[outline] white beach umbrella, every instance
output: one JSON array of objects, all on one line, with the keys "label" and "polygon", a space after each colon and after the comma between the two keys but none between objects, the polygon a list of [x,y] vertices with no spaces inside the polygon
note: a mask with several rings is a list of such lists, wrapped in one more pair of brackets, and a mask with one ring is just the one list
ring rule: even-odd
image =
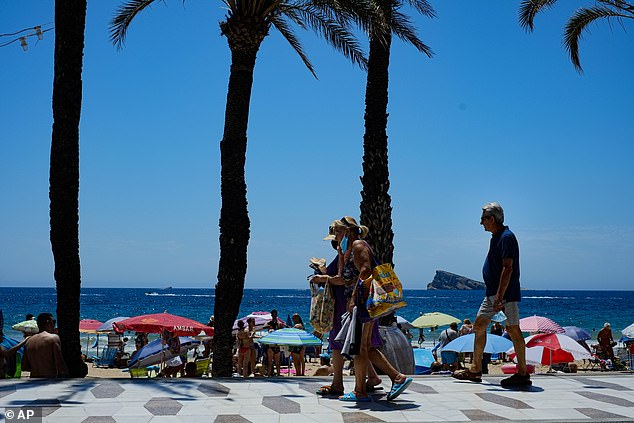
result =
[{"label": "white beach umbrella", "polygon": [[630,338],[634,338],[634,323],[633,323],[622,330],[622,333],[625,337]]}]

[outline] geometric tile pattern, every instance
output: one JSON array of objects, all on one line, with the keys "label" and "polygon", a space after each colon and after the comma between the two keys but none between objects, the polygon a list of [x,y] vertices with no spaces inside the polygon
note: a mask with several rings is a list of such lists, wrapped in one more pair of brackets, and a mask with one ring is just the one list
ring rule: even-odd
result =
[{"label": "geometric tile pattern", "polygon": [[475,409],[470,410],[460,410],[464,415],[472,421],[486,421],[486,422],[502,420],[509,420],[505,418],[485,411]]},{"label": "geometric tile pattern", "polygon": [[92,394],[93,394],[95,398],[115,398],[124,392],[124,389],[119,384],[115,383],[102,383],[90,390]]},{"label": "geometric tile pattern", "polygon": [[116,423],[116,421],[113,417],[107,416],[91,416],[81,421],[83,422],[81,423]]},{"label": "geometric tile pattern", "polygon": [[343,421],[345,423],[363,423],[368,422],[366,423],[377,422],[383,422],[385,421],[378,418],[362,412],[349,412],[345,413],[342,413]]},{"label": "geometric tile pattern", "polygon": [[245,418],[238,414],[234,415],[219,415],[212,421],[215,423],[251,423],[251,421]]},{"label": "geometric tile pattern", "polygon": [[149,400],[144,406],[151,414],[156,416],[175,415],[180,411],[183,407],[181,403],[168,397],[154,397]]},{"label": "geometric tile pattern", "polygon": [[298,414],[301,410],[300,405],[296,402],[286,398],[282,396],[263,396],[261,404],[264,406],[280,414]]},{"label": "geometric tile pattern", "polygon": [[588,417],[592,419],[600,420],[607,419],[617,419],[621,421],[625,421],[627,420],[625,416],[591,408],[576,408],[576,410],[582,413]]},{"label": "geometric tile pattern", "polygon": [[583,384],[587,388],[602,388],[615,390],[620,391],[630,391],[631,389],[627,387],[614,383],[602,381],[594,378],[584,377],[576,377],[575,381]]},{"label": "geometric tile pattern", "polygon": [[604,394],[600,393],[588,392],[574,392],[577,394],[593,400],[620,406],[627,407],[634,407],[634,402],[618,397]]},{"label": "geometric tile pattern", "polygon": [[492,393],[477,393],[476,395],[480,397],[482,400],[487,401],[515,409],[529,409],[534,408],[524,402],[517,399],[510,398],[503,395],[496,394]]},{"label": "geometric tile pattern", "polygon": [[[357,404],[316,396],[313,388],[329,384],[331,379],[313,377],[199,379],[72,379],[49,381],[14,379],[0,381],[0,422],[4,417],[5,407],[39,406],[43,423],[158,423],[162,422],[211,423],[286,423],[427,422],[512,421],[535,422],[572,421],[579,422],[608,421],[634,421],[634,376],[626,374],[576,375],[538,375],[531,376],[533,387],[525,391],[503,389],[500,385],[501,376],[489,376],[480,384],[460,382],[446,376],[416,376],[413,384],[393,402],[386,401],[386,389],[371,396],[371,402]],[[346,393],[354,388],[354,379],[346,376],[344,383]]]}]

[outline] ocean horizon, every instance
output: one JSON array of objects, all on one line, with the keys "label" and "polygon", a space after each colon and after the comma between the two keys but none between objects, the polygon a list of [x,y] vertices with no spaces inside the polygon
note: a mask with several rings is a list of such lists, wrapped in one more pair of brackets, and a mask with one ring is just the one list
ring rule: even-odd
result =
[{"label": "ocean horizon", "polygon": [[[536,315],[548,317],[563,326],[579,326],[591,332],[594,338],[605,322],[610,322],[616,340],[620,338],[622,329],[634,322],[634,290],[523,290],[520,311],[520,317]],[[80,318],[104,321],[117,316],[135,316],[145,314],[167,312],[183,316],[205,323],[213,313],[215,296],[213,288],[175,288],[169,289],[135,288],[82,288]],[[404,290],[407,306],[396,313],[411,322],[422,313],[437,311],[452,315],[462,320],[466,318],[473,320],[484,295],[484,290],[461,291],[457,290]],[[3,301],[0,306],[4,315],[4,333],[10,337],[19,338],[22,334],[11,329],[12,325],[24,320],[26,313],[36,315],[42,312],[56,313],[56,289],[52,287],[29,288],[21,287],[1,287],[0,294]],[[256,311],[269,311],[274,308],[278,310],[281,318],[285,320],[294,313],[298,312],[309,329],[310,293],[309,289],[257,289],[245,288],[238,318]]]}]

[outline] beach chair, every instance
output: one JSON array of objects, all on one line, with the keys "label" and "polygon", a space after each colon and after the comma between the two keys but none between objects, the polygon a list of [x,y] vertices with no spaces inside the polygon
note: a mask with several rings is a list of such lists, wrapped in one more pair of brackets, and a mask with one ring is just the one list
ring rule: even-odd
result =
[{"label": "beach chair", "polygon": [[98,367],[114,367],[117,354],[119,348],[106,348],[100,357],[94,357],[93,366]]},{"label": "beach chair", "polygon": [[129,371],[131,378],[145,378],[149,377],[148,371],[147,367],[140,367],[136,368],[130,368]]},{"label": "beach chair", "polygon": [[211,362],[210,358],[206,358],[202,359],[199,359],[194,361],[196,365],[196,376],[199,377],[204,377],[208,376],[209,372],[209,367]]}]

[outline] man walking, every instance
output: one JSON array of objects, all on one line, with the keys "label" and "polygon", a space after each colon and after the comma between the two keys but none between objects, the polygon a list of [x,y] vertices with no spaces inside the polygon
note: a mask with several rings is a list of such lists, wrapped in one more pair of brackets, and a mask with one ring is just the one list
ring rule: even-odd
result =
[{"label": "man walking", "polygon": [[501,381],[502,387],[513,387],[530,386],[532,383],[527,371],[525,357],[525,343],[519,325],[519,304],[521,300],[520,281],[519,248],[516,237],[504,223],[504,213],[502,207],[496,202],[483,205],[480,224],[484,226],[484,230],[492,234],[489,250],[483,268],[483,277],[486,287],[486,295],[477,314],[474,327],[475,336],[473,360],[469,369],[455,372],[451,375],[457,379],[481,382],[483,353],[486,340],[486,330],[493,316],[500,311],[504,311],[507,317],[506,329],[513,342],[518,364],[518,372],[510,377]]}]

